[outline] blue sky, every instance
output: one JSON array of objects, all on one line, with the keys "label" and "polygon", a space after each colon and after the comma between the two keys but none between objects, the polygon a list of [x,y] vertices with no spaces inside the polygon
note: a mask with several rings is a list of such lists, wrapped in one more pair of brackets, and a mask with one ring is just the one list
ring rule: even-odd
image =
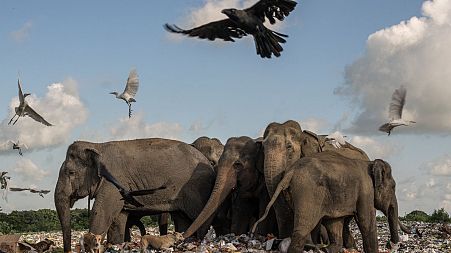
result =
[{"label": "blue sky", "polygon": [[[450,162],[450,127],[446,121],[437,128],[419,123],[416,129],[397,129],[389,138],[377,131],[378,125],[364,125],[370,121],[365,115],[384,115],[394,88],[411,80],[428,80],[444,72],[419,65],[397,64],[408,58],[410,63],[425,57],[415,52],[430,52],[430,48],[412,49],[409,37],[417,38],[415,46],[425,39],[446,36],[450,26],[433,17],[451,16],[445,0],[426,1],[425,8],[420,0],[340,1],[311,0],[300,1],[294,12],[274,29],[290,35],[280,58],[262,59],[256,55],[252,39],[247,38],[231,43],[202,41],[168,34],[163,28],[163,23],[174,23],[184,28],[206,21],[221,6],[249,6],[253,0],[176,0],[170,1],[85,1],[70,2],[52,1],[3,1],[0,11],[0,65],[1,69],[0,118],[4,119],[0,128],[0,143],[23,136],[23,131],[30,131],[26,138],[33,144],[23,158],[9,151],[0,151],[3,167],[11,173],[14,185],[28,184],[53,190],[59,168],[68,145],[78,139],[97,141],[154,136],[178,139],[189,142],[202,135],[219,137],[224,143],[228,137],[246,135],[256,138],[271,121],[298,120],[303,128],[325,133],[339,130],[345,133],[351,142],[367,150],[372,158],[384,158],[392,164],[397,182],[401,214],[418,208],[429,212],[440,207],[451,208]],[[55,135],[27,118],[19,119],[16,132],[6,125],[11,115],[11,105],[17,95],[17,76],[19,71],[24,90],[35,94],[37,111],[55,121]],[[122,91],[130,68],[136,68],[141,79],[132,120],[127,119],[127,105],[107,93],[115,90]],[[27,194],[8,193],[8,203],[0,199],[0,204],[5,210],[54,208],[51,194],[44,199]],[[416,108],[415,96],[420,100],[421,86],[412,84],[407,100],[408,116],[417,117],[436,111],[423,101]],[[67,94],[74,103],[55,102],[54,94]],[[408,21],[415,17],[427,16],[418,23]],[[51,93],[48,86],[55,83],[62,85],[53,87],[56,93]],[[344,93],[333,92],[341,87],[349,90]],[[52,101],[61,108],[49,107],[47,103]],[[374,91],[381,80],[383,89]],[[398,66],[404,66],[398,72],[390,74]],[[385,54],[389,47],[397,53]],[[437,108],[442,108],[441,100],[437,98]],[[373,106],[374,100],[380,101],[381,106]],[[52,135],[51,142],[42,140]],[[440,7],[444,13],[433,12]],[[405,32],[401,26],[407,20]],[[38,173],[42,178],[29,176]]]}]

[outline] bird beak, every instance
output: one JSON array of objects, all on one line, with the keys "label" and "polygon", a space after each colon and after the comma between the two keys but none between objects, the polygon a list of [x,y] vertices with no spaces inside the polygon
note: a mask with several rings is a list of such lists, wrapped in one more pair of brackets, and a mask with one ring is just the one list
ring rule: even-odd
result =
[{"label": "bird beak", "polygon": [[220,12],[228,16],[230,13],[229,9],[224,9]]},{"label": "bird beak", "polygon": [[115,95],[115,92],[110,92],[109,94]]}]

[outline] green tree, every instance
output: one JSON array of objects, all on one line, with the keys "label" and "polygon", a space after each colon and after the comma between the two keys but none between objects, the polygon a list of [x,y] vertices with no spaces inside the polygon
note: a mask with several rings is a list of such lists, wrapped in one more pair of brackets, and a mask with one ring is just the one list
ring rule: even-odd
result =
[{"label": "green tree", "polygon": [[416,221],[427,222],[430,220],[430,216],[426,213],[422,211],[418,210],[414,210],[405,216],[404,219],[408,220],[409,221]]},{"label": "green tree", "polygon": [[449,214],[443,209],[445,208],[442,208],[438,210],[434,210],[434,211],[431,216],[430,219],[431,222],[442,222],[442,223],[446,222],[450,222],[451,220]]}]

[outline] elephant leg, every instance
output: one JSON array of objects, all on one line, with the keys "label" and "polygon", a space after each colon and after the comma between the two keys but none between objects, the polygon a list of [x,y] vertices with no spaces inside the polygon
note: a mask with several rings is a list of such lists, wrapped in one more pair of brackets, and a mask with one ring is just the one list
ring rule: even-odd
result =
[{"label": "elephant leg", "polygon": [[321,242],[321,226],[322,228],[321,222],[319,222],[312,231],[311,234],[311,240],[313,243],[314,244],[320,244]]},{"label": "elephant leg", "polygon": [[362,236],[364,252],[367,253],[374,253],[378,252],[377,234],[376,225],[376,213],[374,207],[368,207],[366,208],[358,208],[357,210],[356,221]]},{"label": "elephant leg", "polygon": [[158,215],[158,222],[160,235],[167,235],[168,227],[168,225],[169,213],[165,212],[167,213],[162,213]]},{"label": "elephant leg", "polygon": [[295,209],[294,218],[294,225],[293,232],[291,238],[291,242],[290,246],[288,250],[289,253],[299,252],[303,252],[305,244],[310,237],[311,232],[318,224],[322,218],[320,212],[315,210],[319,210],[320,206],[310,205],[301,205],[300,207]]},{"label": "elephant leg", "polygon": [[173,212],[172,211],[171,216],[174,222],[175,232],[179,232],[181,233],[185,231],[190,226],[192,221],[187,217],[181,213],[179,212]]},{"label": "elephant leg", "polygon": [[124,205],[124,201],[121,199],[122,197],[116,187],[109,183],[105,183],[98,193],[94,202],[93,208],[91,212],[89,227],[90,232],[96,235],[101,235],[105,234],[113,222],[113,219],[119,216]]},{"label": "elephant leg", "polygon": [[350,222],[351,222],[353,217],[346,217],[344,221],[343,230],[343,246],[348,249],[357,249],[356,243],[354,238],[350,230]]},{"label": "elephant leg", "polygon": [[327,229],[330,243],[327,247],[327,252],[330,253],[336,253],[340,251],[342,247],[342,236],[344,220],[343,218],[333,218],[335,219],[330,219],[326,220],[323,222]]},{"label": "elephant leg", "polygon": [[141,236],[146,235],[146,230],[144,225],[141,221],[140,219],[137,219],[135,224],[138,228],[140,232],[140,234]]},{"label": "elephant leg", "polygon": [[[128,214],[125,212],[120,212],[118,216],[114,218],[113,222],[109,229],[108,230],[107,235],[107,239],[109,243],[116,244],[123,243],[125,238],[125,236],[127,233],[127,229],[126,227]],[[128,233],[129,235],[129,230]]]},{"label": "elephant leg", "polygon": [[282,197],[279,196],[275,203],[274,204],[274,209],[276,217],[278,228],[279,234],[279,238],[284,238],[289,237],[293,230],[293,212],[290,208],[287,201]]}]

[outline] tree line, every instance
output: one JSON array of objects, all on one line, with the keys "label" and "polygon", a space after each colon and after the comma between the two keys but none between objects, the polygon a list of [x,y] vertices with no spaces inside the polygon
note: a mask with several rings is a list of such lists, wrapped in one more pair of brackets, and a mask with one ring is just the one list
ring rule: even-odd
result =
[{"label": "tree line", "polygon": [[[0,212],[0,233],[6,234],[33,232],[45,232],[60,231],[61,229],[56,210],[46,209],[39,209],[41,210],[21,211],[13,211],[8,214]],[[71,225],[73,230],[87,230],[89,225],[87,209],[73,209],[71,212]],[[157,225],[157,219],[154,215],[150,217],[145,217],[141,219],[145,226]]]},{"label": "tree line", "polygon": [[[55,210],[47,209],[41,209],[34,211],[14,211],[8,214],[0,212],[0,233],[5,234],[36,232],[43,232],[60,231],[61,229],[57,214]],[[443,208],[433,211],[433,213],[429,215],[423,211],[417,210],[413,211],[401,218],[402,220],[409,221],[418,221],[436,223],[450,223],[451,221],[450,215]],[[87,209],[75,209],[71,211],[71,222],[73,230],[88,230],[88,214]],[[148,216],[141,219],[145,226],[157,226],[157,220],[156,216]]]}]

